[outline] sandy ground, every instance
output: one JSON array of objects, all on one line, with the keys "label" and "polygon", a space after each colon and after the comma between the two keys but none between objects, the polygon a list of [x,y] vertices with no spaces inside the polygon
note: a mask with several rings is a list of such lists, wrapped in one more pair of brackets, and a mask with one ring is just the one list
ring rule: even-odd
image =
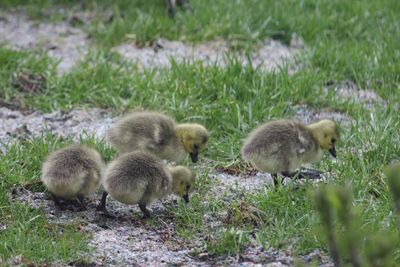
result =
[{"label": "sandy ground", "polygon": [[[0,10],[0,43],[4,43],[13,49],[34,49],[45,53],[59,61],[57,68],[59,74],[63,74],[75,66],[89,51],[90,41],[87,34],[80,29],[66,22],[60,23],[49,23],[32,21],[23,12],[19,11],[5,13]],[[206,65],[216,65],[222,67],[226,65],[228,58],[234,58],[244,64],[249,64],[248,56],[241,53],[234,53],[229,49],[230,45],[225,41],[214,41],[195,45],[178,41],[171,41],[163,39],[154,40],[152,47],[139,47],[132,43],[121,44],[113,49],[129,61],[136,63],[139,69],[169,67],[172,59],[178,62],[195,62],[199,61]],[[249,57],[253,65],[265,71],[271,71],[277,69],[294,56],[304,45],[303,40],[294,34],[290,46],[286,46],[275,40],[265,40]],[[80,15],[80,21],[85,22],[86,18]]]},{"label": "sandy ground", "polygon": [[330,108],[320,108],[320,109],[308,107],[307,105],[296,105],[290,108],[294,113],[294,117],[298,120],[303,122],[307,124],[323,119],[330,119],[335,121],[341,125],[347,127],[354,123],[354,120],[348,115]]},{"label": "sandy ground", "polygon": [[78,141],[80,136],[92,136],[100,139],[104,138],[107,130],[111,125],[113,121],[109,112],[100,109],[82,110],[73,110],[69,112],[64,112],[58,111],[51,113],[45,114],[36,111],[32,112],[23,112],[3,107],[0,107],[0,140],[3,140],[0,144],[0,150],[4,150],[5,145],[17,139],[24,139],[38,137],[50,133],[62,138],[71,137]]},{"label": "sandy ground", "polygon": [[368,109],[372,108],[376,105],[386,106],[387,104],[385,100],[384,100],[376,93],[372,89],[364,88],[360,88],[358,85],[351,81],[343,81],[341,82],[333,82],[329,85],[326,86],[325,91],[327,93],[332,93],[340,100],[344,101],[348,101],[352,103],[357,103]]},{"label": "sandy ground", "polygon": [[59,61],[57,69],[60,74],[64,73],[72,68],[88,51],[89,41],[86,33],[79,29],[71,26],[67,23],[59,23],[55,24],[49,23],[38,23],[31,20],[22,12],[12,13],[0,12],[0,43],[8,44],[13,49],[34,49],[40,52],[45,52],[51,57]]},{"label": "sandy ground", "polygon": [[230,52],[229,43],[225,41],[216,41],[195,45],[186,44],[178,41],[170,41],[163,39],[158,39],[152,47],[146,47],[142,48],[137,46],[133,43],[129,44],[123,44],[113,49],[130,61],[138,63],[138,66],[142,68],[163,67],[169,67],[172,59],[178,63],[188,62],[188,63],[201,61],[204,65],[215,65],[220,67],[224,67],[230,59],[234,59],[245,65],[249,64],[249,57],[254,67],[257,67],[264,71],[272,71],[282,66],[291,59],[299,50],[293,47],[288,47],[277,41],[271,40],[265,40],[260,46],[257,51],[248,56],[243,54]]}]

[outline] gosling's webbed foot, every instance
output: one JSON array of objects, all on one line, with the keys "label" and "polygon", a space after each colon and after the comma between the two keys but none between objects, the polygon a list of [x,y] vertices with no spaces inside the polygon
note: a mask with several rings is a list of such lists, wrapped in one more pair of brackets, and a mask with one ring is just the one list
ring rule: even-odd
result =
[{"label": "gosling's webbed foot", "polygon": [[97,210],[102,212],[104,216],[105,216],[109,218],[113,219],[117,218],[117,216],[109,212],[106,208],[107,207],[105,207],[101,209],[97,208]]},{"label": "gosling's webbed foot", "polygon": [[282,172],[282,176],[283,174],[286,178],[287,177],[298,179],[320,179],[321,177],[322,172],[318,171],[319,170],[307,169],[301,169],[300,171],[292,172]]},{"label": "gosling's webbed foot", "polygon": [[149,210],[147,209],[145,204],[139,204],[139,207],[143,214],[143,218],[147,219],[150,218],[151,218],[151,214]]},{"label": "gosling's webbed foot", "polygon": [[307,168],[301,168],[300,172],[304,177],[306,179],[321,179],[322,177],[323,172],[318,170]]},{"label": "gosling's webbed foot", "polygon": [[87,208],[84,202],[84,196],[80,195],[78,195],[77,198],[79,207],[79,211],[86,211],[87,209]]},{"label": "gosling's webbed foot", "polygon": [[74,210],[75,204],[73,200],[68,200],[61,198],[58,197],[51,193],[51,197],[54,203],[57,208],[63,211],[69,210],[72,211]]},{"label": "gosling's webbed foot", "polygon": [[58,197],[53,194],[51,194],[51,198],[52,198],[55,205],[55,206],[61,210],[66,210],[66,207],[63,205],[61,203]]}]

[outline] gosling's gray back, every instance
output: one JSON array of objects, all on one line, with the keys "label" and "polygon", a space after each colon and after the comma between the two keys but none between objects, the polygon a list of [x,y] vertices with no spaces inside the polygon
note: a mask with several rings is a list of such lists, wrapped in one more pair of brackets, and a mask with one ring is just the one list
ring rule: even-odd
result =
[{"label": "gosling's gray back", "polygon": [[51,153],[43,165],[42,172],[42,180],[49,190],[59,196],[68,198],[75,197],[77,193],[80,194],[85,195],[95,190],[99,184],[101,178],[103,166],[103,162],[98,152],[84,145],[72,145],[70,146]]},{"label": "gosling's gray back", "polygon": [[111,163],[106,172],[106,177],[103,184],[107,192],[115,199],[124,203],[131,204],[142,203],[146,204],[157,198],[161,197],[169,193],[171,189],[171,183],[172,179],[169,171],[160,161],[157,157],[145,152],[136,151],[134,152],[126,153]]},{"label": "gosling's gray back", "polygon": [[307,157],[315,154],[319,148],[319,147],[311,132],[307,129],[306,125],[299,122],[287,120],[280,120],[267,123],[254,130],[249,136],[242,147],[242,157],[246,160],[253,160],[272,159],[275,161],[270,165],[275,165],[271,171],[289,171],[297,166],[290,166],[292,162],[297,164],[297,159],[300,159],[305,162],[312,159],[308,159]]},{"label": "gosling's gray back", "polygon": [[121,154],[137,150],[147,151],[158,156],[163,155],[164,153],[163,149],[171,145],[178,148],[180,145],[175,132],[175,122],[169,117],[163,114],[154,112],[134,112],[119,120],[108,132],[108,139],[118,150],[120,154]]}]

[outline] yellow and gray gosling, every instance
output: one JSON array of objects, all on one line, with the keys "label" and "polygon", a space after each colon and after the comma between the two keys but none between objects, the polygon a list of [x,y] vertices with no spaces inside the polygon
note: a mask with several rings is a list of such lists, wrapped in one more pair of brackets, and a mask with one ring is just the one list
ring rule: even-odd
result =
[{"label": "yellow and gray gosling", "polygon": [[147,210],[146,205],[171,193],[184,198],[185,202],[189,202],[189,192],[195,180],[195,176],[188,168],[181,166],[170,167],[164,164],[155,156],[146,152],[135,151],[127,153],[110,163],[106,170],[105,178],[102,183],[105,190],[100,203],[98,209],[104,211],[104,213],[111,216],[106,209],[106,200],[108,193],[114,199],[122,203],[131,205],[138,204],[145,217],[151,217],[150,212]]},{"label": "yellow and gray gosling", "polygon": [[208,139],[208,131],[202,125],[191,123],[178,124],[171,118],[161,113],[155,112],[136,111],[129,114],[117,121],[109,130],[107,134],[109,142],[116,147],[119,153],[122,154],[138,150],[152,153],[161,159],[170,160],[176,162],[180,162],[189,153],[193,162],[197,162],[199,153],[207,147]]},{"label": "yellow and gray gosling", "polygon": [[291,177],[296,173],[292,173],[304,164],[319,161],[322,157],[322,150],[328,150],[333,157],[336,157],[336,143],[339,139],[339,131],[335,122],[331,120],[322,120],[308,125],[292,120],[278,120],[263,124],[251,132],[245,141],[241,150],[242,158],[252,163],[258,170],[271,173],[274,179],[275,187],[278,184],[277,173],[280,173],[284,176]]},{"label": "yellow and gray gosling", "polygon": [[174,17],[175,16],[175,12],[176,8],[177,5],[187,10],[192,12],[193,11],[191,6],[188,0],[166,0],[167,4],[167,8],[168,14],[170,17]]},{"label": "yellow and gray gosling", "polygon": [[61,208],[59,198],[70,200],[77,200],[82,210],[86,210],[84,202],[84,197],[96,191],[100,183],[102,174],[105,167],[102,159],[99,153],[95,150],[84,145],[72,145],[51,153],[43,164],[42,169],[42,175],[41,179],[52,195],[56,205]]}]

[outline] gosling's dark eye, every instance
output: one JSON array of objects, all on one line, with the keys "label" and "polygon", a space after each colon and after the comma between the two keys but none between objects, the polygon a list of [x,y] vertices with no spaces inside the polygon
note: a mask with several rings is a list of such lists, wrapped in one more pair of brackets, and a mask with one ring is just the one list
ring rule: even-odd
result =
[{"label": "gosling's dark eye", "polygon": [[190,185],[187,185],[186,188],[186,190],[190,190]]},{"label": "gosling's dark eye", "polygon": [[331,141],[333,144],[336,143],[337,140],[334,138],[332,138]]},{"label": "gosling's dark eye", "polygon": [[196,150],[200,149],[198,148],[200,147],[196,144],[192,147]]}]

